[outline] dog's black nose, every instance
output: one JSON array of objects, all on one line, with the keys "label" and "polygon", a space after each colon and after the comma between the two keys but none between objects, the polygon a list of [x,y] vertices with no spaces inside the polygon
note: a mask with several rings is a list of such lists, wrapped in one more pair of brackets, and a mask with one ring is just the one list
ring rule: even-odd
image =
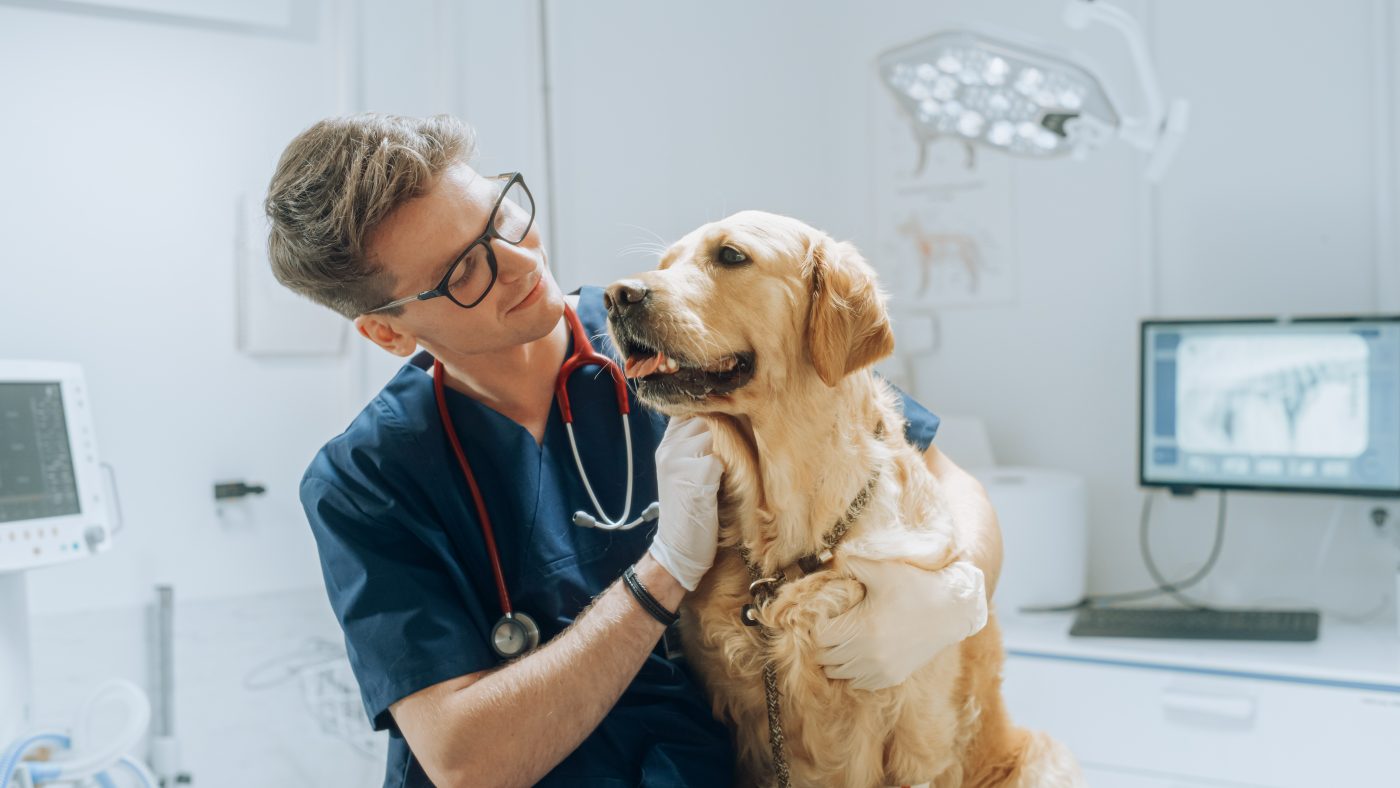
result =
[{"label": "dog's black nose", "polygon": [[649,297],[649,292],[645,285],[636,279],[627,279],[618,281],[606,288],[603,297],[605,307],[610,314],[621,314],[631,308],[644,302]]}]

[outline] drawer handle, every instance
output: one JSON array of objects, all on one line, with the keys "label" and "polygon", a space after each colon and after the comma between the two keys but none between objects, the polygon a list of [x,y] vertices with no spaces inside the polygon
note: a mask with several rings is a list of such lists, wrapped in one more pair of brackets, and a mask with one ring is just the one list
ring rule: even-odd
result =
[{"label": "drawer handle", "polygon": [[1253,718],[1255,710],[1255,701],[1249,697],[1207,695],[1168,690],[1162,693],[1162,706],[1171,711],[1185,712],[1238,721],[1247,721]]}]

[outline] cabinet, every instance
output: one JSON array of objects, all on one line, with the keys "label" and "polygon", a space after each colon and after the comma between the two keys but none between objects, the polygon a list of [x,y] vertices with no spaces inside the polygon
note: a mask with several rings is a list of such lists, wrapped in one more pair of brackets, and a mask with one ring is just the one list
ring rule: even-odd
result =
[{"label": "cabinet", "polygon": [[1314,788],[1322,786],[1400,786],[1400,640],[1392,627],[1368,628],[1325,621],[1319,641],[1311,644],[1069,638],[1070,615],[1003,619],[1007,651],[1004,693],[1017,724],[1048,731],[1066,744],[1083,763],[1092,788],[1165,788],[1169,786],[1254,786]]}]

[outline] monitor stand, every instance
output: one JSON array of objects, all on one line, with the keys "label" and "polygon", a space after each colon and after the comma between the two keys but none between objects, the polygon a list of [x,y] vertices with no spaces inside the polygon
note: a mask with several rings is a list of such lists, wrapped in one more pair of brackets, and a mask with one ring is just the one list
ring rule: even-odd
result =
[{"label": "monitor stand", "polygon": [[29,622],[25,576],[23,571],[0,572],[0,751],[18,737],[30,722],[30,653]]}]

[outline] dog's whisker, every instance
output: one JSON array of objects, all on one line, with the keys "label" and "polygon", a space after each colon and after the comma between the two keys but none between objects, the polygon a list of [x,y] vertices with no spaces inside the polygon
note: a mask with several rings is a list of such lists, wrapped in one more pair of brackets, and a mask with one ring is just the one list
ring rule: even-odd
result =
[{"label": "dog's whisker", "polygon": [[620,223],[620,226],[627,227],[638,230],[651,236],[655,241],[658,244],[665,248],[667,242],[660,235],[648,228],[638,225],[627,223]]},{"label": "dog's whisker", "polygon": [[644,239],[631,244],[624,248],[619,254],[623,256],[631,256],[640,255],[660,257],[669,246],[658,234],[647,228],[631,224],[623,223],[619,226],[632,228],[650,236],[650,240]]},{"label": "dog's whisker", "polygon": [[619,251],[619,255],[625,257],[634,256],[659,257],[665,252],[665,247],[649,243],[638,243],[626,247]]}]

